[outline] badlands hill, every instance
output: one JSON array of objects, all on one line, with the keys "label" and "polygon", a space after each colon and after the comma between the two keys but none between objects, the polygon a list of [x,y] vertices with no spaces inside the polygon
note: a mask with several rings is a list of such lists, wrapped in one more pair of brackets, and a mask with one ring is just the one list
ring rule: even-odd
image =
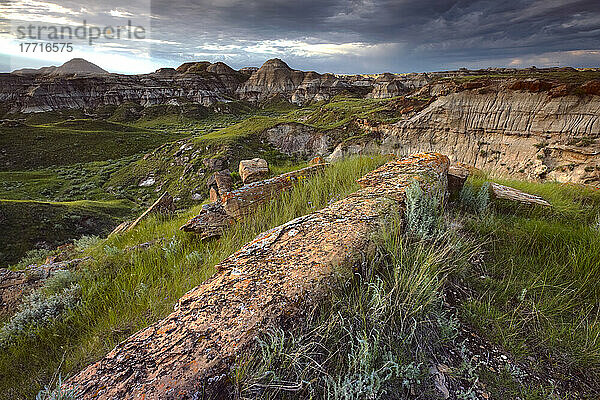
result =
[{"label": "badlands hill", "polygon": [[12,74],[19,75],[43,75],[48,76],[75,75],[79,76],[102,75],[108,74],[108,72],[95,64],[81,58],[74,58],[57,67],[53,66],[47,67],[43,67],[39,69],[32,69],[28,68],[24,69],[19,69],[12,72]]}]

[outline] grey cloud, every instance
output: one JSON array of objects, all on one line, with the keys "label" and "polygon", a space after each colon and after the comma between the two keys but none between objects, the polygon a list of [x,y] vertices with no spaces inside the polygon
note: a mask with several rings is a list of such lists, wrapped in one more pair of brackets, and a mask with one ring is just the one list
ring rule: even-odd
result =
[{"label": "grey cloud", "polygon": [[[308,0],[304,1],[272,0],[253,1],[243,0],[135,0],[124,5],[120,0],[108,0],[95,4],[84,4],[84,0],[62,0],[59,5],[76,10],[84,7],[95,15],[103,15],[112,9],[120,9],[138,16],[151,14],[150,33],[152,38],[173,43],[151,45],[152,55],[162,63],[173,65],[198,58],[197,53],[211,60],[222,60],[236,67],[261,64],[268,57],[278,56],[287,60],[293,67],[323,71],[355,72],[435,70],[457,66],[503,65],[520,60],[543,60],[542,54],[550,54],[576,65],[600,63],[598,53],[586,53],[584,57],[571,52],[578,50],[595,50],[600,48],[600,2],[596,0],[516,0],[508,1],[486,0]],[[300,42],[308,45],[362,43],[355,52],[311,53],[303,54],[293,47],[285,47],[290,42]],[[276,42],[275,51],[258,52],[256,45]],[[222,51],[214,49],[218,45],[225,46]]]}]

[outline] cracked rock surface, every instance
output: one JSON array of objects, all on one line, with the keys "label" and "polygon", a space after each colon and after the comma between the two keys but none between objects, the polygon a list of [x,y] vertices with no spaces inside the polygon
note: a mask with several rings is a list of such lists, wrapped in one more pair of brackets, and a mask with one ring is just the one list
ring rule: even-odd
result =
[{"label": "cracked rock surface", "polygon": [[291,221],[261,234],[219,264],[215,275],[183,296],[169,316],[136,333],[120,344],[105,357],[68,380],[65,386],[78,388],[81,399],[187,399],[228,397],[230,368],[236,356],[250,348],[259,334],[268,327],[281,326],[284,321],[291,321],[325,297],[340,276],[351,275],[353,265],[374,249],[375,235],[388,221],[393,212],[402,208],[405,188],[416,180],[427,192],[445,192],[449,161],[446,156],[433,153],[416,155],[390,162],[359,179],[362,189],[323,209]]}]

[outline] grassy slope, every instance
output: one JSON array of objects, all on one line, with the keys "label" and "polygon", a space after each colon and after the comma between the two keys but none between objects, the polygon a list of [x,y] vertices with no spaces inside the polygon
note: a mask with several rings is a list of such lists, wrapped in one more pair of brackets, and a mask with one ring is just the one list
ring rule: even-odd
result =
[{"label": "grassy slope", "polygon": [[5,171],[10,170],[28,170],[53,166],[67,165],[75,163],[116,159],[148,150],[161,144],[185,136],[181,134],[165,134],[114,123],[91,120],[76,120],[44,125],[13,127],[0,127],[0,147],[3,151],[0,169]]},{"label": "grassy slope", "polygon": [[[2,205],[4,231],[11,232],[10,237],[0,242],[0,265],[15,262],[37,243],[59,244],[66,240],[78,237],[83,233],[100,233],[139,212],[138,204],[142,207],[152,202],[160,193],[155,192],[156,187],[138,188],[139,180],[131,180],[121,185],[105,185],[112,175],[141,157],[140,153],[177,139],[207,132],[233,123],[252,115],[256,111],[243,104],[228,104],[222,106],[224,113],[214,113],[203,108],[193,115],[181,114],[185,109],[156,107],[138,110],[142,116],[132,117],[118,107],[107,110],[98,110],[99,115],[127,123],[114,122],[104,119],[91,119],[80,111],[71,110],[16,116],[23,119],[27,125],[13,128],[0,127],[0,200],[29,200],[28,206]],[[75,201],[93,200],[98,202],[89,211],[91,226],[81,227],[76,223],[81,220],[81,209],[75,204],[50,205],[50,203]],[[176,186],[193,190],[194,179],[191,175],[185,182],[173,179]],[[119,210],[114,209],[114,200],[130,200],[134,202],[121,201]],[[261,111],[267,114],[277,113],[275,108]],[[16,229],[25,222],[28,229]],[[115,211],[105,213],[103,209]]]},{"label": "grassy slope", "polygon": [[[86,251],[95,261],[85,264],[79,272],[83,295],[82,305],[70,315],[68,319],[40,332],[36,339],[18,342],[0,354],[0,394],[16,399],[31,397],[40,387],[49,382],[57,371],[64,375],[74,372],[102,356],[126,336],[166,315],[180,296],[212,274],[214,265],[259,233],[293,218],[323,207],[333,200],[340,198],[358,188],[354,180],[384,161],[380,158],[364,158],[345,161],[328,168],[324,175],[311,178],[299,188],[260,209],[257,213],[230,231],[219,241],[199,242],[195,236],[178,230],[179,226],[199,210],[194,208],[183,214],[170,219],[153,218],[143,223],[132,232],[111,238]],[[162,238],[147,250],[125,251],[128,247]]]},{"label": "grassy slope", "polygon": [[53,248],[73,238],[77,238],[83,235],[98,234],[107,234],[119,220],[130,215],[134,205],[125,200],[99,201],[47,202],[20,200],[0,200],[0,235],[2,242],[0,249],[0,265],[5,265],[17,262],[29,250],[35,247]]}]

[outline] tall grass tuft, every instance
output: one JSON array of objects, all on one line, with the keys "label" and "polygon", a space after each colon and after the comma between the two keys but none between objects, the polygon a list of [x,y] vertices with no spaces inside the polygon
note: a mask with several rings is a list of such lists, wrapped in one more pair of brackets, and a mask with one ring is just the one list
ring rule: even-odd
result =
[{"label": "tall grass tuft", "polygon": [[285,332],[277,329],[265,332],[258,343],[256,352],[249,359],[239,360],[233,376],[239,398],[302,398],[347,399],[404,398],[415,386],[424,385],[429,365],[428,355],[442,351],[443,344],[453,339],[456,334],[456,324],[442,307],[442,289],[449,271],[465,268],[471,248],[446,232],[432,240],[424,241],[402,236],[399,216],[392,227],[381,233],[379,245],[373,257],[364,261],[361,274],[357,274],[349,281],[340,283],[331,293],[330,302],[316,307],[301,324]]}]

